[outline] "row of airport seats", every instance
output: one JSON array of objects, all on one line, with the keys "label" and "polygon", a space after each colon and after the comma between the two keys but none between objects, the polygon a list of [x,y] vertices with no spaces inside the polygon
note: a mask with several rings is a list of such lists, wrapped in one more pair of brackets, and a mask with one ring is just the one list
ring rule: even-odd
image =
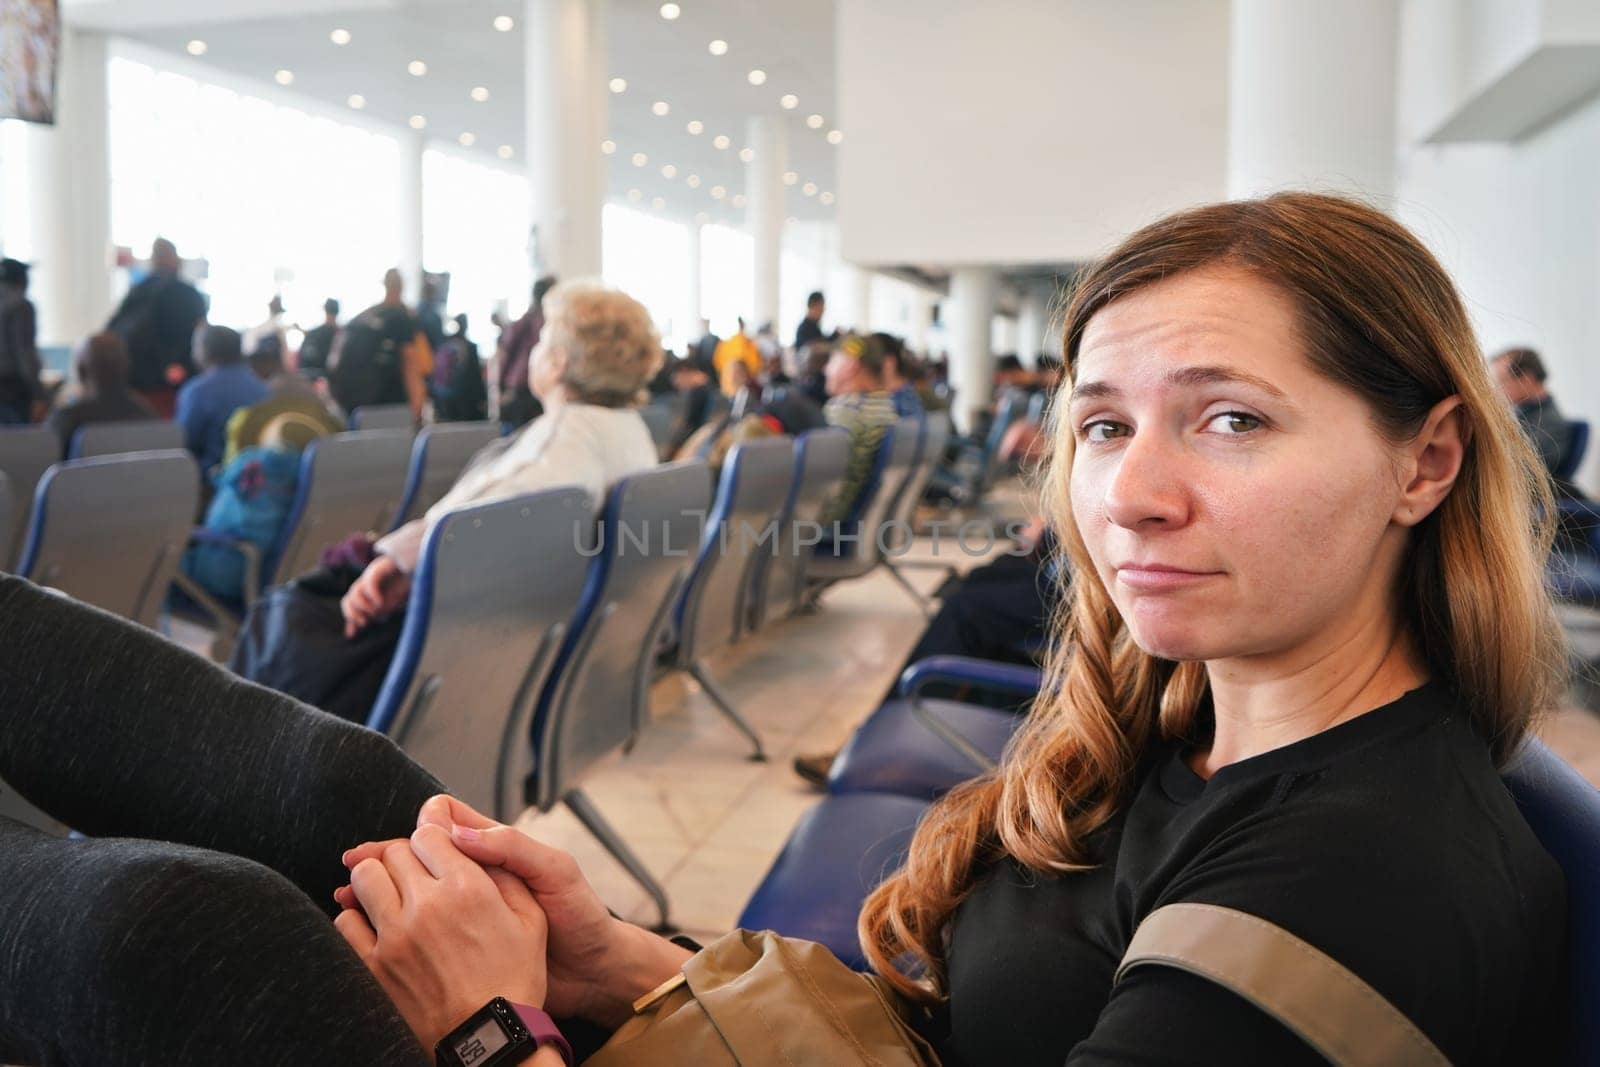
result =
[{"label": "row of airport seats", "polygon": [[[854,734],[834,763],[825,797],[801,818],[737,921],[742,929],[768,929],[821,943],[858,970],[868,966],[855,929],[866,896],[904,861],[916,825],[935,799],[962,782],[994,769],[1024,716],[955,701],[924,699],[920,692],[933,682],[956,683],[1001,694],[1037,696],[1043,680],[1038,669],[945,655],[914,663],[901,676],[898,699],[887,701]],[[1600,1018],[1592,1009],[1600,999],[1600,793],[1537,739],[1530,739],[1503,775],[1507,788],[1544,847],[1562,868],[1567,881],[1569,1001],[1566,1065],[1590,1067],[1600,1061]]]},{"label": "row of airport seats", "polygon": [[[713,496],[704,463],[668,464],[617,483],[597,517],[580,489],[557,489],[454,512],[433,527],[424,545],[397,654],[367,724],[391,736],[464,798],[509,820],[529,801],[544,810],[564,802],[649,890],[666,922],[666,895],[579,788],[593,762],[630,744],[647,721],[649,684],[665,670],[689,671],[761,754],[760,740],[705,671],[706,657],[802,606],[810,558],[800,534],[842,484],[850,447],[842,430],[747,442],[730,453]],[[23,575],[151,625],[188,534],[198,478],[188,453],[168,450],[58,463],[40,479]],[[312,560],[324,540],[376,525],[369,516],[420,513],[429,501],[429,458],[469,428],[450,426],[425,429],[413,445],[407,431],[358,431],[321,439],[308,448],[292,525],[311,532],[288,531],[260,581],[294,573],[299,544],[310,544]],[[895,500],[923,471],[890,460],[923,430],[909,419],[886,437],[864,515],[893,515]],[[863,532],[862,546],[881,540]]]}]

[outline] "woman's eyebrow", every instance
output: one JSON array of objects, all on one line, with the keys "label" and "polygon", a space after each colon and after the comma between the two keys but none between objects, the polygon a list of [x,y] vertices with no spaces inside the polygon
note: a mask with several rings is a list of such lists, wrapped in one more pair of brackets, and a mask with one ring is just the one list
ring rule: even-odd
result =
[{"label": "woman's eyebrow", "polygon": [[[1191,387],[1214,384],[1244,384],[1258,389],[1277,399],[1287,402],[1289,398],[1283,391],[1265,379],[1249,373],[1215,365],[1193,365],[1174,369],[1166,375],[1166,383],[1173,385]],[[1121,389],[1107,381],[1088,381],[1075,384],[1070,396],[1069,403],[1092,399],[1101,399],[1121,395]]]}]

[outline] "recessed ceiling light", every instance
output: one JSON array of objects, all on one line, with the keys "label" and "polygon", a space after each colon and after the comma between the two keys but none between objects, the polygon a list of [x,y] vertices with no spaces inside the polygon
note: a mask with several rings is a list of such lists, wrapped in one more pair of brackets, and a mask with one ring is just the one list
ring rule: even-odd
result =
[{"label": "recessed ceiling light", "polygon": [[780,106],[786,110],[792,110],[798,107],[799,99],[795,94],[787,94],[780,98]]},{"label": "recessed ceiling light", "polygon": [[834,203],[835,198],[833,192],[825,191],[819,194],[819,201],[824,205],[830,205]]},{"label": "recessed ceiling light", "polygon": [[493,25],[496,30],[500,32],[509,32],[514,29],[515,23],[514,19],[508,15],[499,15],[493,21]]},{"label": "recessed ceiling light", "polygon": [[662,176],[670,180],[676,176],[677,172],[677,168],[671,164],[665,164],[661,169]]},{"label": "recessed ceiling light", "polygon": [[704,124],[698,120],[692,120],[687,123],[686,128],[687,132],[691,135],[698,136],[704,131]]},{"label": "recessed ceiling light", "polygon": [[798,174],[793,171],[786,171],[782,176],[782,181],[785,186],[793,186],[798,182],[799,178]]},{"label": "recessed ceiling light", "polygon": [[334,44],[340,46],[348,45],[351,41],[352,37],[349,31],[342,28],[338,28],[333,30],[330,34],[330,41]]},{"label": "recessed ceiling light", "polygon": [[659,117],[664,117],[670,113],[670,107],[666,101],[657,101],[652,104],[651,110],[653,114]]},{"label": "recessed ceiling light", "polygon": [[735,208],[743,208],[746,202],[746,198],[744,194],[737,194],[732,198],[732,203]]},{"label": "recessed ceiling light", "polygon": [[347,99],[347,103],[350,108],[358,110],[363,109],[366,105],[366,99],[361,94],[352,94]]},{"label": "recessed ceiling light", "polygon": [[763,85],[767,79],[766,71],[759,69],[753,69],[747,73],[747,79],[749,83],[754,86],[758,86]]},{"label": "recessed ceiling light", "polygon": [[709,42],[708,49],[711,55],[716,56],[721,56],[726,54],[729,48],[728,43],[724,40],[716,39]]},{"label": "recessed ceiling light", "polygon": [[698,188],[701,184],[701,178],[696,174],[689,174],[685,179],[686,184],[690,189]]},{"label": "recessed ceiling light", "polygon": [[710,221],[710,217],[708,213],[704,212],[698,212],[694,217],[695,222],[700,225],[705,225]]},{"label": "recessed ceiling light", "polygon": [[714,199],[720,200],[725,198],[727,194],[726,188],[720,185],[711,187],[710,194]]},{"label": "recessed ceiling light", "polygon": [[486,87],[478,86],[472,89],[470,93],[471,98],[476,102],[483,103],[488,101],[490,97],[490,92]]},{"label": "recessed ceiling light", "polygon": [[275,81],[282,86],[290,86],[294,81],[295,77],[292,71],[285,69],[279,69],[275,74]]},{"label": "recessed ceiling light", "polygon": [[187,52],[192,56],[202,56],[207,52],[208,47],[205,41],[196,39],[189,41],[186,47]]},{"label": "recessed ceiling light", "polygon": [[601,142],[601,150],[603,154],[610,155],[615,153],[617,147],[614,141],[608,139]]},{"label": "recessed ceiling light", "polygon": [[812,129],[820,129],[824,124],[824,118],[819,114],[810,114],[806,120],[806,125]]},{"label": "recessed ceiling light", "polygon": [[841,143],[843,139],[842,131],[835,129],[829,131],[826,137],[827,141],[833,145],[837,145]]},{"label": "recessed ceiling light", "polygon": [[658,211],[665,209],[666,202],[664,198],[658,196],[653,198],[651,203],[653,208]]},{"label": "recessed ceiling light", "polygon": [[415,77],[422,77],[426,75],[428,71],[427,63],[419,59],[411,61],[408,65],[408,72]]},{"label": "recessed ceiling light", "polygon": [[470,147],[474,145],[476,141],[475,135],[470,132],[463,132],[457,140],[464,147]]},{"label": "recessed ceiling light", "polygon": [[731,141],[729,137],[725,135],[717,135],[713,141],[714,147],[719,150],[726,150],[731,145]]},{"label": "recessed ceiling light", "polygon": [[642,193],[638,188],[634,188],[627,191],[627,198],[632,202],[637,203],[642,200]]},{"label": "recessed ceiling light", "polygon": [[610,80],[609,85],[610,91],[616,94],[620,94],[626,91],[628,84],[625,78],[615,77]]},{"label": "recessed ceiling light", "polygon": [[421,115],[412,115],[409,120],[410,127],[415,130],[421,130],[425,129],[427,125],[427,121],[425,117]]},{"label": "recessed ceiling light", "polygon": [[648,164],[648,155],[642,152],[637,152],[632,155],[631,161],[635,167],[642,167]]},{"label": "recessed ceiling light", "polygon": [[675,20],[680,16],[681,12],[680,6],[676,3],[668,2],[661,5],[659,9],[659,13],[662,18],[669,21]]},{"label": "recessed ceiling light", "polygon": [[753,149],[747,147],[740,150],[739,155],[740,160],[745,163],[749,163],[753,161],[755,157]]},{"label": "recessed ceiling light", "polygon": [[802,193],[807,197],[812,197],[816,195],[818,191],[817,185],[811,182],[807,182],[802,187]]},{"label": "recessed ceiling light", "polygon": [[503,160],[509,160],[513,158],[514,154],[514,148],[510,145],[501,145],[497,151],[498,156]]}]

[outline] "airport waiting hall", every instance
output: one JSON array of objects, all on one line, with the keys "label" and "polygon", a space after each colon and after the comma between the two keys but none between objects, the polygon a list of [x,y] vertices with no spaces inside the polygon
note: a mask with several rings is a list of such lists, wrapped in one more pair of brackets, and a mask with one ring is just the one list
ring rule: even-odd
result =
[{"label": "airport waiting hall", "polygon": [[814,0],[0,0],[0,1065],[276,1065],[1277,1065],[1600,1064],[1600,462],[1588,444],[1600,407],[1600,8],[1573,0]]}]

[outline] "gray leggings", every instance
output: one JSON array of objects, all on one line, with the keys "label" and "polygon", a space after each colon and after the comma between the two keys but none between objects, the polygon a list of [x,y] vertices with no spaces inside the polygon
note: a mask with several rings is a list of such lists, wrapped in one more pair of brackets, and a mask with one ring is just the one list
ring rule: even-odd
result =
[{"label": "gray leggings", "polygon": [[420,804],[443,787],[384,738],[236,678],[150,632],[7,577],[0,577],[0,776],[35,805],[90,838],[66,841],[0,818],[0,1063],[51,1065],[423,1065],[431,1062],[384,993],[334,929],[332,891],[346,882],[340,852],[362,841],[409,835]]}]

